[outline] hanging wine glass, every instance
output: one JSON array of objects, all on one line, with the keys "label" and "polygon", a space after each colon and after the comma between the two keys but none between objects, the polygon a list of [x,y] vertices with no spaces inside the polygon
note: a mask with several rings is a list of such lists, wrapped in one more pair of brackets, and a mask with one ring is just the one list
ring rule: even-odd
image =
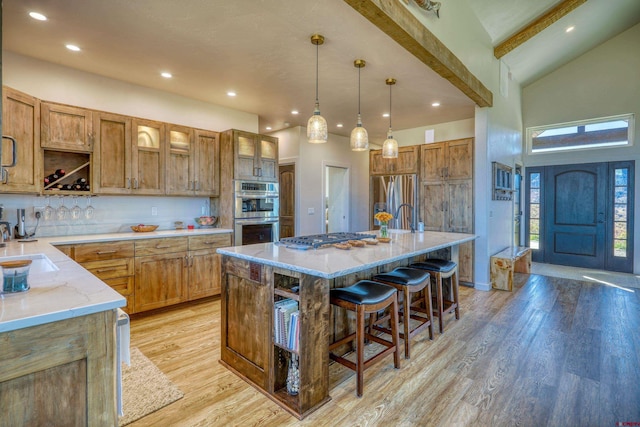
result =
[{"label": "hanging wine glass", "polygon": [[55,210],[50,204],[50,197],[48,194],[45,199],[46,199],[46,205],[44,209],[43,215],[44,221],[48,221],[52,220],[55,212]]},{"label": "hanging wine glass", "polygon": [[86,220],[87,219],[92,219],[94,215],[94,212],[95,210],[93,206],[91,206],[91,196],[87,196],[86,205],[84,212]]},{"label": "hanging wine glass", "polygon": [[57,218],[59,221],[64,221],[67,217],[69,213],[69,209],[64,205],[64,196],[60,196],[60,205],[57,210],[56,212]]},{"label": "hanging wine glass", "polygon": [[73,196],[73,200],[74,204],[73,208],[71,210],[71,217],[75,220],[81,219],[80,218],[83,211],[78,205],[78,196]]}]

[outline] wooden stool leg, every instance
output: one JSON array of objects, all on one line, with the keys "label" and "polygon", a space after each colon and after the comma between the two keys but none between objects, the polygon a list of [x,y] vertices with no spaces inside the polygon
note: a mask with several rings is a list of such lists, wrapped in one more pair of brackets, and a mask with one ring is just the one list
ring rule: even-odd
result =
[{"label": "wooden stool leg", "polygon": [[363,384],[364,362],[364,349],[365,327],[365,313],[363,305],[357,305],[356,312],[356,338],[357,342],[356,347],[356,365],[357,387],[357,396],[361,397],[363,393]]},{"label": "wooden stool leg", "polygon": [[394,366],[397,370],[401,368],[400,356],[399,343],[399,334],[398,327],[399,323],[398,318],[398,310],[397,293],[395,293],[393,299],[391,314],[391,329],[392,341],[395,346],[394,357]]},{"label": "wooden stool leg", "polygon": [[430,340],[433,340],[433,315],[431,287],[429,283],[423,290],[425,302],[425,307],[429,324],[428,328],[429,332],[429,336]]},{"label": "wooden stool leg", "polygon": [[443,332],[443,297],[442,278],[440,272],[434,273],[436,285],[436,291],[437,307],[439,323],[439,328],[441,335]]},{"label": "wooden stool leg", "polygon": [[459,284],[457,272],[458,271],[454,272],[451,278],[453,294],[453,298],[455,305],[456,303],[455,310],[455,318],[458,319],[460,318],[459,309]]},{"label": "wooden stool leg", "polygon": [[411,304],[410,298],[410,294],[409,290],[407,286],[403,286],[403,317],[404,337],[405,359],[410,359],[410,325],[411,313],[410,308]]}]

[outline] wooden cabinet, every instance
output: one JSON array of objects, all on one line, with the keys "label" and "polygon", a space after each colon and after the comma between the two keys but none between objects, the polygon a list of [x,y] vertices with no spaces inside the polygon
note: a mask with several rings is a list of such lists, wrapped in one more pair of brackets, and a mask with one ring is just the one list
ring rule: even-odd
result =
[{"label": "wooden cabinet", "polygon": [[167,194],[182,195],[202,195],[217,196],[219,192],[219,140],[217,132],[193,129],[174,125],[167,125],[167,171],[167,179],[166,184]]},{"label": "wooden cabinet", "polygon": [[411,174],[419,172],[419,160],[420,146],[405,146],[403,147],[399,147],[398,154],[398,158],[392,159],[386,159],[382,157],[382,150],[374,150],[370,151],[370,175]]},{"label": "wooden cabinet", "polygon": [[134,241],[117,241],[113,242],[90,243],[74,245],[70,256],[76,260],[82,266],[122,295],[127,299],[127,306],[123,309],[130,314],[134,312]]},{"label": "wooden cabinet", "polygon": [[[420,192],[420,216],[425,225],[425,230],[467,233],[473,233],[473,138],[421,145],[420,166],[421,185]],[[461,281],[472,282],[473,278],[473,241],[460,245],[459,277]]]},{"label": "wooden cabinet", "polygon": [[73,426],[115,426],[118,422],[116,403],[116,309],[1,333],[0,358],[2,362],[0,366],[0,426],[41,426],[46,425]]},{"label": "wooden cabinet", "polygon": [[131,190],[131,117],[112,114],[95,112],[93,127],[96,132],[96,141],[94,155],[93,182],[93,191],[97,193],[110,194],[128,194]]},{"label": "wooden cabinet", "polygon": [[87,109],[43,101],[41,103],[41,147],[48,148],[80,152],[91,152],[93,149],[93,142],[94,138],[92,126],[92,111]]},{"label": "wooden cabinet", "polygon": [[2,164],[11,164],[15,159],[15,167],[6,168],[7,174],[6,179],[0,182],[0,192],[8,193],[12,192],[27,193],[34,193],[40,191],[42,175],[42,156],[40,146],[40,103],[38,99],[10,88],[3,86],[2,109],[2,130],[4,135],[11,136],[17,140],[16,158],[13,159],[12,145],[7,139],[2,139]]},{"label": "wooden cabinet", "polygon": [[234,179],[273,182],[278,182],[277,168],[278,164],[278,142],[277,138],[264,135],[255,134],[237,130],[230,130],[223,133],[221,137],[223,150],[229,153],[233,163],[233,173],[228,175],[232,175]]},{"label": "wooden cabinet", "polygon": [[132,118],[131,161],[132,193],[148,195],[161,195],[165,193],[165,124],[149,120]]},{"label": "wooden cabinet", "polygon": [[216,248],[221,247],[231,246],[231,235],[226,233],[198,236],[189,236],[188,240],[189,258],[188,300],[192,300],[213,295],[219,295],[221,290],[220,279],[220,255],[216,254]]},{"label": "wooden cabinet", "polygon": [[188,237],[147,239],[135,241],[135,311],[139,312],[163,307],[185,301],[187,297],[188,261],[187,253],[188,243]]}]

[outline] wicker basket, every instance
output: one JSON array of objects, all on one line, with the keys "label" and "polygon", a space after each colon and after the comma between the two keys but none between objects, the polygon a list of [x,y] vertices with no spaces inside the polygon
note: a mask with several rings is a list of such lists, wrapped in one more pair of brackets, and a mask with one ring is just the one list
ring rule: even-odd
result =
[{"label": "wicker basket", "polygon": [[135,232],[150,232],[155,230],[160,226],[156,225],[134,225],[136,226],[131,226],[131,229]]}]

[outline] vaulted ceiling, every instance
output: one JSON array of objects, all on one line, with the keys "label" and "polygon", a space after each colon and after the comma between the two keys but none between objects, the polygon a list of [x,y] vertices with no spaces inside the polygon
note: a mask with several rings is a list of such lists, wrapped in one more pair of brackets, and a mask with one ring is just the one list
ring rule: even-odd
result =
[{"label": "vaulted ceiling", "polygon": [[[134,0],[3,0],[3,49],[28,56],[120,80],[169,92],[259,115],[260,132],[305,124],[313,110],[315,95],[316,49],[310,42],[311,33],[322,33],[327,42],[318,48],[320,107],[332,133],[348,135],[356,122],[358,73],[352,62],[361,57],[368,63],[361,71],[363,121],[373,143],[383,141],[389,121],[381,115],[389,110],[389,89],[385,84],[385,78],[394,77],[398,83],[393,87],[393,129],[405,129],[473,117],[475,103],[461,91],[391,39],[343,0],[236,0]],[[528,84],[599,44],[640,22],[640,0],[589,0],[502,57],[518,81]],[[566,0],[464,0],[471,7],[496,47],[550,9]],[[34,20],[27,15],[31,11],[38,11],[49,18],[43,22]],[[64,47],[68,42],[81,46],[81,52],[71,52]],[[160,78],[161,71],[171,71],[173,79]],[[442,0],[441,13],[447,13],[447,0]],[[576,25],[571,34],[563,33],[568,25]],[[234,98],[226,95],[231,89],[238,94]],[[431,107],[432,102],[439,102],[441,107]]]}]

